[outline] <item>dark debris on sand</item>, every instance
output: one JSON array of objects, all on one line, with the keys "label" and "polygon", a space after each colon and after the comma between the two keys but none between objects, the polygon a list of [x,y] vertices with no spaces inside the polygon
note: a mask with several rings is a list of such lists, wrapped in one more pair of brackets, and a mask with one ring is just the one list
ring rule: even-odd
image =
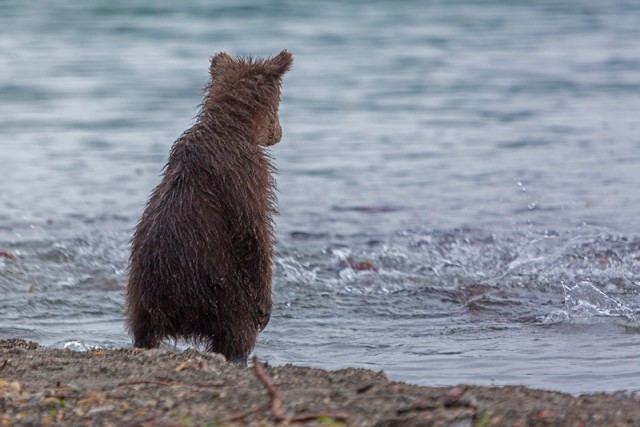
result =
[{"label": "dark debris on sand", "polygon": [[640,426],[640,401],[632,396],[599,394],[576,397],[563,393],[530,389],[523,387],[481,387],[464,385],[441,388],[420,387],[388,380],[383,373],[360,369],[346,369],[332,372],[297,366],[270,367],[255,359],[248,368],[227,363],[221,356],[189,350],[178,354],[132,349],[79,352],[46,348],[20,340],[0,340],[0,426],[76,425],[81,426],[265,426],[285,425],[302,426],[446,426],[467,427],[510,426]]}]

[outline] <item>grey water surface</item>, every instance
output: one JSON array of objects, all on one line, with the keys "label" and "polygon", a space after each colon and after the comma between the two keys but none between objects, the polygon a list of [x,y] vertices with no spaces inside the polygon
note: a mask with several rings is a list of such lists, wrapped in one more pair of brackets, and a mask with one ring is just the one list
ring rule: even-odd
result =
[{"label": "grey water surface", "polygon": [[577,393],[640,388],[640,2],[619,0],[541,1],[486,0],[246,1],[227,2],[147,0],[57,1],[0,1],[0,249],[18,258],[0,257],[0,338],[25,338],[50,346],[77,349],[130,346],[122,315],[130,235],[151,190],[156,184],[172,143],[193,121],[207,78],[208,59],[218,50],[237,55],[271,56],[286,47],[296,54],[294,68],[285,79],[281,111],[284,139],[271,150],[278,168],[279,204],[273,316],[255,351],[273,364],[293,363],[333,369],[354,366],[386,371],[391,378],[424,385],[481,384],[522,384]]}]

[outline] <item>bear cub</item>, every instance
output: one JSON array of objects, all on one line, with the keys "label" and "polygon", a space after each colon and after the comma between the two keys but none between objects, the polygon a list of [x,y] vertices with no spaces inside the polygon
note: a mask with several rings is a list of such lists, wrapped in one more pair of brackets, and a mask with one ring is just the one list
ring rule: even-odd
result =
[{"label": "bear cub", "polygon": [[152,192],[131,241],[130,267],[126,298],[127,323],[135,347],[152,348],[168,337],[205,345],[208,351],[221,353],[230,361],[245,363],[256,342],[257,336],[269,322],[272,307],[271,286],[274,236],[271,216],[276,213],[273,168],[265,148],[280,141],[282,134],[278,115],[282,78],[292,65],[293,55],[285,50],[275,57],[263,60],[233,58],[222,52],[211,59],[210,76],[203,103],[194,125],[182,134],[172,147],[160,184]]}]

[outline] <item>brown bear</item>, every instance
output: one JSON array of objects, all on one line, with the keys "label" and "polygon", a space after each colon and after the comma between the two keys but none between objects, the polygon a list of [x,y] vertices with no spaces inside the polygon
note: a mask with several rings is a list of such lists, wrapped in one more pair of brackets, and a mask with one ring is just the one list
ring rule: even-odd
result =
[{"label": "brown bear", "polygon": [[257,335],[269,322],[272,307],[271,288],[274,236],[271,216],[276,213],[273,168],[265,148],[280,141],[281,131],[278,114],[282,78],[292,65],[293,55],[285,50],[273,58],[262,60],[234,58],[222,52],[212,58],[210,68],[211,82],[205,89],[205,98],[195,124],[174,143],[160,183],[151,194],[131,241],[130,268],[126,299],[126,316],[135,347],[154,348],[165,338],[203,344],[210,351],[223,354],[228,360],[245,363],[256,343]]}]

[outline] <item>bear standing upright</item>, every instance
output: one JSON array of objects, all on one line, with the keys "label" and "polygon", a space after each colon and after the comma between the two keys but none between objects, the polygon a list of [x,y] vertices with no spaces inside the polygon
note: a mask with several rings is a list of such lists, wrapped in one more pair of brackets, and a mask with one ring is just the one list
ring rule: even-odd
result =
[{"label": "bear standing upright", "polygon": [[262,60],[234,58],[222,52],[212,58],[210,67],[211,81],[205,90],[205,98],[195,124],[174,143],[160,183],[151,195],[132,239],[126,307],[127,322],[135,347],[154,348],[165,338],[182,339],[206,345],[207,350],[223,354],[228,360],[245,363],[256,343],[257,335],[269,322],[272,307],[271,290],[273,243],[272,216],[275,212],[273,168],[264,147],[280,142],[281,130],[278,115],[282,79],[294,60],[291,53],[285,50],[273,58]]}]

